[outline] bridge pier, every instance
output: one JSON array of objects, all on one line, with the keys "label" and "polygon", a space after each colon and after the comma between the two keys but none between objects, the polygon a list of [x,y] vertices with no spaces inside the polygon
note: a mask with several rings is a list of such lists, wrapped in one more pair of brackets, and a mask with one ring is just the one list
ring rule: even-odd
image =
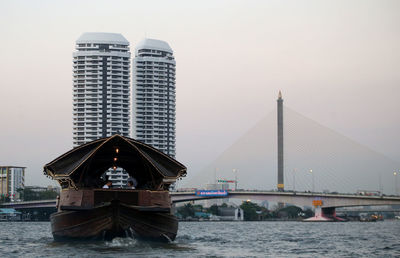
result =
[{"label": "bridge pier", "polygon": [[336,216],[336,208],[334,207],[327,207],[315,206],[315,213],[314,217],[308,218],[303,220],[303,221],[308,222],[340,222],[347,221],[343,219]]},{"label": "bridge pier", "polygon": [[322,206],[315,206],[314,215],[314,217],[312,217],[302,220],[305,222],[327,222],[334,221],[334,220],[329,218],[325,216],[321,207]]}]

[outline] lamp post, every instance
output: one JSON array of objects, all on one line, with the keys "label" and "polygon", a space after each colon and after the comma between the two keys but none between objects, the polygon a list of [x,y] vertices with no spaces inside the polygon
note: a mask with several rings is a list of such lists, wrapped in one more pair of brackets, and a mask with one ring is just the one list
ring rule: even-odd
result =
[{"label": "lamp post", "polygon": [[312,192],[314,192],[314,177],[313,170],[311,169],[308,171],[311,173],[312,177]]},{"label": "lamp post", "polygon": [[393,172],[393,174],[395,178],[394,182],[395,186],[395,195],[399,194],[398,193],[397,188],[397,172]]}]

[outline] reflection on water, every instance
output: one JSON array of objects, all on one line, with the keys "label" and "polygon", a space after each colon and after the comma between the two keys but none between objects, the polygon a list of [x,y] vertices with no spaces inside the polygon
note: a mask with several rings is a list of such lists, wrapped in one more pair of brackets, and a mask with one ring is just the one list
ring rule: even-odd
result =
[{"label": "reflection on water", "polygon": [[105,257],[128,257],[132,256],[159,257],[186,257],[191,256],[240,257],[250,256],[257,257],[309,257],[316,256],[333,257],[354,256],[377,257],[400,257],[400,221],[383,221],[385,222],[369,223],[352,222],[342,223],[312,223],[290,222],[181,222],[177,239],[171,243],[162,243],[141,241],[130,238],[117,238],[110,241],[82,242],[68,242],[64,243],[54,242],[50,232],[50,223],[42,222],[27,222],[1,223],[0,244],[0,252],[3,257],[31,256],[36,257],[48,256],[55,257],[75,256],[88,257],[98,256]]}]

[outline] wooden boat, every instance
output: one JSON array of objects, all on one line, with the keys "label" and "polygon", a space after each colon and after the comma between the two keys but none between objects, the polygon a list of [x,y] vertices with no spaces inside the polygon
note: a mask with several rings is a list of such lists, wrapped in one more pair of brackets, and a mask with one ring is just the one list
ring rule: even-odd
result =
[{"label": "wooden boat", "polygon": [[[44,173],[59,182],[62,189],[57,204],[58,211],[51,215],[51,223],[54,240],[81,239],[104,239],[109,240],[115,237],[136,237],[153,240],[174,241],[178,228],[178,221],[171,211],[171,201],[168,188],[179,178],[186,175],[186,167],[170,157],[150,146],[132,139],[118,135],[110,136],[77,147],[66,153],[44,166]],[[136,189],[103,189],[104,181],[101,177],[110,168],[121,167],[138,182]]]}]

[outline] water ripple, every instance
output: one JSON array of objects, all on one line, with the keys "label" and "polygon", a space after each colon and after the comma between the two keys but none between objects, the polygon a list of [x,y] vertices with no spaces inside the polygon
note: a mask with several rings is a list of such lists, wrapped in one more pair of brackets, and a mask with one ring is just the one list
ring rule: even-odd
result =
[{"label": "water ripple", "polygon": [[36,257],[67,257],[71,256],[88,257],[130,257],[134,256],[147,257],[284,257],[313,257],[317,256],[328,257],[396,257],[400,256],[399,238],[400,234],[400,221],[386,221],[375,223],[360,223],[356,222],[340,223],[312,223],[290,222],[181,222],[177,238],[173,243],[157,243],[128,238],[117,238],[111,241],[58,243],[53,241],[50,231],[50,223],[44,222],[36,223],[29,222],[1,223],[2,229],[0,235],[0,252],[3,257],[19,257],[23,256]]}]

